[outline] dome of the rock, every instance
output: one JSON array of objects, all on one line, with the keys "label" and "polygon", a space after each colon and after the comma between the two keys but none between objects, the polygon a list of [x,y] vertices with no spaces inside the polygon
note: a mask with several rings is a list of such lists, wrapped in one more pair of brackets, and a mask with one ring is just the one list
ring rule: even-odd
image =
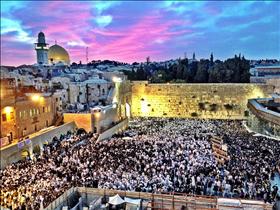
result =
[{"label": "dome of the rock", "polygon": [[56,44],[50,47],[48,52],[48,56],[50,63],[54,64],[63,63],[66,65],[68,65],[70,64],[70,60],[68,52],[62,47]]}]

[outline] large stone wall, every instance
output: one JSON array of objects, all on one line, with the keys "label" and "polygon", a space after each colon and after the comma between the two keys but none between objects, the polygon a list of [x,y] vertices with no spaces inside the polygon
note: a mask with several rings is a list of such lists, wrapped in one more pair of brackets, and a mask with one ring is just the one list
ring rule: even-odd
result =
[{"label": "large stone wall", "polygon": [[199,118],[226,119],[242,119],[246,118],[247,112],[247,100],[250,98],[266,97],[273,92],[273,87],[263,84],[242,84],[222,83],[189,84],[185,83],[181,84],[150,84],[147,82],[132,82],[132,116],[136,117],[140,116],[151,117],[183,117],[188,118],[192,117]]}]

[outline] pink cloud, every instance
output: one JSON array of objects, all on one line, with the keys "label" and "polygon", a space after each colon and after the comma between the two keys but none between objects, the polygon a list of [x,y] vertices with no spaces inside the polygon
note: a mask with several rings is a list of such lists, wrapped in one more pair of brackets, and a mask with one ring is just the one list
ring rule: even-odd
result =
[{"label": "pink cloud", "polygon": [[110,31],[105,29],[101,30],[97,28],[95,28],[91,30],[94,34],[98,34],[99,35],[112,37],[119,36],[125,36],[125,33],[113,31]]},{"label": "pink cloud", "polygon": [[[132,25],[126,25],[121,27],[107,28],[101,29],[93,25],[93,12],[88,5],[82,4],[68,4],[68,2],[49,2],[47,5],[44,1],[40,11],[41,18],[39,22],[37,18],[29,20],[29,27],[34,28],[41,28],[45,34],[47,42],[52,45],[55,40],[69,52],[71,61],[77,62],[81,60],[85,63],[85,47],[89,46],[89,59],[117,59],[115,60],[130,62],[142,60],[151,55],[155,58],[160,57],[168,51],[166,43],[170,42],[183,34],[191,33],[191,30],[181,29],[174,30],[175,27],[185,26],[192,23],[186,20],[180,20],[168,19],[159,13],[147,15],[139,19],[139,21]],[[25,63],[36,63],[35,51],[32,49],[25,58]],[[82,43],[79,45],[67,45],[67,43]],[[37,36],[38,31],[34,36],[34,42],[36,42]],[[21,56],[24,53],[18,50],[18,52]],[[13,41],[6,37],[6,41]]]},{"label": "pink cloud", "polygon": [[1,47],[1,62],[3,62],[3,65],[8,65],[12,66],[24,64],[33,64],[35,63],[34,59],[36,55],[34,49],[33,51],[33,47],[30,47],[27,49],[9,48],[11,47],[3,45]]},{"label": "pink cloud", "polygon": [[[114,57],[120,60],[124,60],[130,62],[137,60],[144,60],[147,56],[152,55],[156,57],[161,55],[164,49],[162,46],[158,46],[155,42],[157,40],[161,40],[161,42],[166,42],[171,40],[182,34],[187,33],[191,33],[191,30],[185,30],[171,31],[172,27],[181,25],[183,21],[175,20],[170,20],[163,22],[160,15],[150,15],[152,16],[147,16],[142,19],[136,24],[125,30],[120,31],[116,32],[116,31],[103,30],[103,31],[94,29],[93,32],[103,36],[113,36],[117,38],[112,41],[108,43],[99,43],[99,49],[97,52],[93,52],[93,56],[100,57]],[[90,48],[94,48],[91,45]]]}]

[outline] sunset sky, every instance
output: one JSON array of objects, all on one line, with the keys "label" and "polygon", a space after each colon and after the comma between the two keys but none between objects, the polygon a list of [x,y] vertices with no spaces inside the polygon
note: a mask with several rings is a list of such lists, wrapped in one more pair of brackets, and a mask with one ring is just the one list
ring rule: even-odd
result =
[{"label": "sunset sky", "polygon": [[208,58],[213,51],[215,59],[223,59],[234,56],[234,54],[243,53],[247,59],[270,58],[280,58],[280,3],[276,1],[272,2],[240,2],[236,1],[232,2],[171,1],[155,2],[122,2],[112,1],[102,2],[92,1],[88,2],[66,1],[47,1],[33,2],[21,1],[17,2],[1,1],[1,65],[35,64],[36,59],[34,44],[37,40],[37,35],[41,30],[45,33],[47,42],[51,45],[57,40],[58,44],[68,50],[72,62],[86,61],[86,46],[89,50],[89,60],[105,59],[116,60],[125,62],[144,61],[148,55],[152,61],[173,59],[184,56],[185,51],[190,58],[194,51],[198,58]]}]

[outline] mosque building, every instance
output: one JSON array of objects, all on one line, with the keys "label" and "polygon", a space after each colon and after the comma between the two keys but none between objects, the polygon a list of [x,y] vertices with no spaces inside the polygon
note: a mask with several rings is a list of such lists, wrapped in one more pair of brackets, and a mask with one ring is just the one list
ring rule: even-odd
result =
[{"label": "mosque building", "polygon": [[40,32],[38,35],[38,41],[39,42],[35,43],[35,48],[37,56],[37,65],[54,65],[59,66],[66,65],[70,65],[70,60],[69,53],[62,47],[56,43],[50,47],[49,48],[47,42],[46,44],[45,36],[43,32]]}]

